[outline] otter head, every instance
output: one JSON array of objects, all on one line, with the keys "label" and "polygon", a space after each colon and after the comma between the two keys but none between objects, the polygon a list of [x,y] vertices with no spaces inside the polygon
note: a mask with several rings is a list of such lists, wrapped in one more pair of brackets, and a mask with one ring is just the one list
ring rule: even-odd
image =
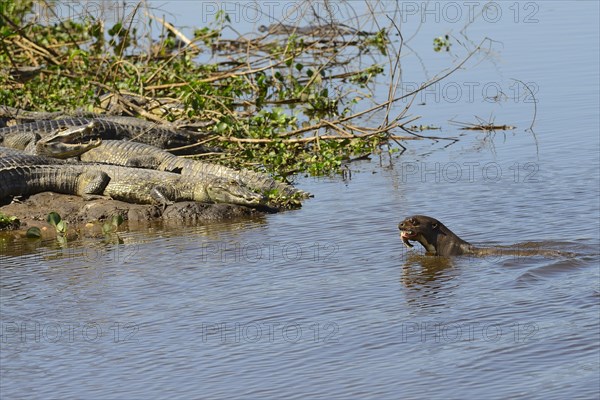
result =
[{"label": "otter head", "polygon": [[445,235],[444,225],[436,219],[429,217],[420,215],[416,215],[407,218],[399,223],[398,227],[400,231],[401,238],[404,244],[408,247],[413,247],[412,241],[417,241],[430,253],[436,254],[437,250],[436,246],[438,241],[438,235]]}]

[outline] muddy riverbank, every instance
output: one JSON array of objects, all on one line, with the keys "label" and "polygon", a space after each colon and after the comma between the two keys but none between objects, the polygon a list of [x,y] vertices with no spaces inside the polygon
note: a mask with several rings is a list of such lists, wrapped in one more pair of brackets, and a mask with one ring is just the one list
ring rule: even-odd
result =
[{"label": "muddy riverbank", "polygon": [[132,223],[159,221],[190,223],[215,222],[237,218],[262,215],[264,212],[252,208],[230,204],[212,204],[192,202],[179,202],[163,208],[155,205],[134,204],[108,199],[98,199],[87,201],[77,196],[44,192],[32,196],[20,202],[16,202],[0,207],[0,212],[10,216],[15,216],[21,221],[20,228],[26,229],[33,226],[42,227],[51,227],[46,221],[47,215],[53,211],[58,213],[62,218],[70,224],[80,225],[101,222],[115,215],[121,215],[123,219]]}]

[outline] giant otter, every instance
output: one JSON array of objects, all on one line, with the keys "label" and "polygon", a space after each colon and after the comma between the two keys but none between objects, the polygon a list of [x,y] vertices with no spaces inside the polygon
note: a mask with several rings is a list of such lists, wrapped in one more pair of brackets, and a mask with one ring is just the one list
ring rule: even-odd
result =
[{"label": "giant otter", "polygon": [[401,238],[404,244],[408,247],[413,247],[412,241],[417,241],[427,250],[426,254],[446,257],[465,254],[478,256],[495,255],[532,256],[537,255],[554,257],[559,256],[574,256],[574,254],[555,250],[534,249],[530,249],[482,248],[477,248],[459,237],[443,224],[439,221],[431,217],[420,215],[416,215],[407,218],[399,223],[398,227],[401,233]]},{"label": "giant otter", "polygon": [[426,249],[428,255],[449,256],[460,255],[474,252],[474,247],[469,243],[461,239],[448,228],[438,220],[427,216],[420,215],[416,215],[407,218],[399,223],[398,227],[401,232],[401,237],[404,244],[408,247],[414,247],[409,241],[417,241]]}]

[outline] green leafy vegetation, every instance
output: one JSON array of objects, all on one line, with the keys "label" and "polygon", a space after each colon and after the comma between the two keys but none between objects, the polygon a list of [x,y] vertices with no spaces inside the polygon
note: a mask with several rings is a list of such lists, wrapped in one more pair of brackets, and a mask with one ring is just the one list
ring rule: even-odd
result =
[{"label": "green leafy vegetation", "polygon": [[102,226],[102,230],[105,236],[106,235],[110,235],[116,233],[116,232],[118,228],[124,221],[123,217],[120,215],[113,215],[111,219],[104,222]]},{"label": "green leafy vegetation", "polygon": [[30,227],[26,232],[25,237],[31,239],[41,239],[42,237],[42,233],[39,227]]},{"label": "green leafy vegetation", "polygon": [[0,212],[0,230],[9,229],[17,229],[20,225],[20,221],[17,217],[13,216],[9,216],[5,214]]},{"label": "green leafy vegetation", "polygon": [[[303,21],[287,33],[279,33],[276,27],[268,27],[274,34],[246,34],[230,40],[232,23],[228,14],[220,10],[207,26],[194,28],[192,38],[187,38],[173,25],[136,4],[121,21],[109,21],[99,15],[78,12],[76,19],[55,19],[47,23],[33,17],[35,5],[43,4],[52,16],[52,6],[71,7],[74,2],[37,1],[0,2],[1,35],[0,70],[9,72],[0,74],[0,104],[30,110],[67,112],[77,110],[120,113],[160,122],[172,122],[207,134],[203,145],[222,150],[202,156],[202,160],[266,171],[282,178],[295,173],[320,175],[338,172],[345,161],[377,150],[380,144],[390,141],[399,144],[402,138],[395,133],[411,120],[406,114],[409,107],[401,106],[397,115],[390,114],[391,105],[399,99],[400,76],[396,72],[400,57],[400,49],[386,28],[374,31],[339,29],[344,23],[323,24],[322,17],[314,16],[315,28]],[[389,82],[389,99],[376,103],[374,93],[376,83]],[[443,40],[437,37],[434,45],[449,49],[448,36]],[[36,73],[24,74],[23,68],[36,67]],[[373,63],[375,54],[383,61],[382,65]],[[367,55],[367,63],[358,62]]]},{"label": "green leafy vegetation", "polygon": [[67,224],[61,217],[58,213],[54,212],[50,212],[47,217],[47,222],[55,228],[58,235],[65,235],[65,234],[67,230]]}]

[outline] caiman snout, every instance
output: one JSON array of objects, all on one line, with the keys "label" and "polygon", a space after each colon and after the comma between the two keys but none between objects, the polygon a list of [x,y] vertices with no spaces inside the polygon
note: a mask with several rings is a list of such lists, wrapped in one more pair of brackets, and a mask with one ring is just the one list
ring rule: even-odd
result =
[{"label": "caiman snout", "polygon": [[265,203],[265,199],[264,195],[254,192],[236,181],[217,178],[210,183],[207,188],[210,198],[214,201],[249,206],[257,206]]}]

